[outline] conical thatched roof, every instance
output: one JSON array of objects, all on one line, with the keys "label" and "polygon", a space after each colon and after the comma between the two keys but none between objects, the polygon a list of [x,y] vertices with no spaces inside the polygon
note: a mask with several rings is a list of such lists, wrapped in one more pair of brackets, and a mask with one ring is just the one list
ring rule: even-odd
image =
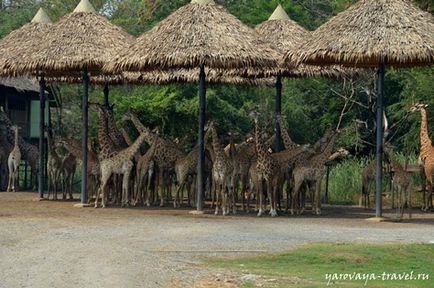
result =
[{"label": "conical thatched roof", "polygon": [[38,41],[44,37],[51,28],[51,21],[45,12],[41,7],[31,22],[12,32],[0,40],[0,75],[5,75],[9,74],[9,66],[7,62],[8,59],[19,58],[26,50],[34,54],[37,49],[33,42]]},{"label": "conical thatched roof", "polygon": [[122,54],[105,68],[111,71],[142,71],[152,69],[196,68],[203,64],[208,68],[232,68],[256,66],[276,66],[276,56],[275,51],[259,43],[255,43],[254,31],[228,12],[225,8],[216,4],[211,1],[197,0],[180,8],[159,23],[153,28],[139,37],[127,53]]},{"label": "conical thatched roof", "polygon": [[49,33],[41,40],[34,42],[34,46],[39,47],[37,53],[32,50],[26,50],[21,53],[20,57],[15,58],[9,62],[9,69],[15,74],[20,74],[31,73],[32,75],[43,73],[47,75],[66,76],[77,71],[81,71],[86,66],[91,74],[95,75],[99,73],[103,65],[113,58],[122,51],[127,50],[134,38],[120,28],[108,21],[105,17],[94,12],[87,12],[95,10],[87,0],[82,0],[73,13],[68,14],[61,18],[58,23],[54,24]]},{"label": "conical thatched roof", "polygon": [[[279,52],[279,56],[282,58],[288,50],[293,51],[301,44],[311,38],[311,32],[307,30],[291,19],[280,4],[279,4],[268,20],[261,23],[256,26],[255,29],[260,40],[265,42],[274,48]],[[350,71],[339,66],[325,67],[314,66],[301,64],[296,67],[286,67],[282,65],[281,67],[270,69],[245,68],[242,72],[234,73],[247,77],[257,76],[262,77],[266,77],[278,75],[282,75],[288,77],[305,77],[320,76],[333,78],[337,78],[341,76],[354,74],[355,71]]]},{"label": "conical thatched roof", "polygon": [[298,52],[290,51],[285,57],[286,64],[295,60],[311,64],[333,64],[337,63],[352,66],[358,66],[377,67],[380,61],[385,61],[386,65],[399,67],[404,66],[414,66],[430,64],[434,63],[434,21],[431,14],[419,10],[410,0],[361,0],[354,5],[332,18],[313,33],[312,38],[299,47]]}]

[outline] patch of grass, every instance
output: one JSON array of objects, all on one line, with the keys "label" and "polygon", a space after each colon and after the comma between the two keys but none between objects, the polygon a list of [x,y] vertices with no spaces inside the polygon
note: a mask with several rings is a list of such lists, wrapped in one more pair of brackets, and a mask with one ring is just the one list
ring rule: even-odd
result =
[{"label": "patch of grass", "polygon": [[[233,272],[253,274],[266,278],[277,279],[263,287],[327,287],[326,273],[334,277],[333,273],[344,274],[360,273],[372,278],[374,274],[379,275],[376,280],[368,279],[366,287],[434,287],[434,245],[426,244],[403,245],[399,244],[378,245],[350,244],[309,244],[288,253],[245,258],[208,260],[210,266],[227,269]],[[413,273],[414,278],[419,274],[428,274],[429,280],[382,280],[384,273],[395,273],[397,278],[402,273]],[[364,287],[365,280],[335,280],[330,282],[330,287]],[[245,283],[243,287],[256,287],[249,283]]]}]

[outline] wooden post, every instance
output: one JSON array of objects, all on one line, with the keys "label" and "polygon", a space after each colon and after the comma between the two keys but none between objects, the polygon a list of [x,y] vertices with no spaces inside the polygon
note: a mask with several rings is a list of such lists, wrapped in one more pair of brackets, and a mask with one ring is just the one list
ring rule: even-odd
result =
[{"label": "wooden post", "polygon": [[38,183],[38,196],[42,200],[44,192],[44,173],[45,169],[44,160],[45,159],[44,154],[44,138],[45,132],[44,134],[45,111],[45,85],[46,83],[43,76],[42,76],[39,82],[40,93],[39,97],[40,103],[40,108],[39,131],[39,160]]},{"label": "wooden post", "polygon": [[87,204],[87,183],[88,177],[87,179],[88,165],[88,97],[89,81],[88,70],[85,65],[83,73],[83,85],[82,108],[82,152],[83,156],[81,176],[82,179],[81,184],[81,204]]},{"label": "wooden post", "polygon": [[205,154],[204,131],[205,122],[206,102],[206,77],[204,64],[201,64],[200,68],[199,83],[199,127],[198,136],[199,152],[197,180],[197,211],[203,211],[203,202],[204,188],[205,180],[204,182],[205,174]]},{"label": "wooden post", "polygon": [[[275,106],[275,112],[276,116],[281,115],[282,99],[282,76],[278,74],[276,81],[276,86],[275,84],[276,89]],[[275,152],[279,152],[284,150],[284,147],[281,135],[281,131],[280,126],[276,118],[275,129],[276,136],[275,143]]]},{"label": "wooden post", "polygon": [[384,109],[383,105],[384,91],[384,87],[385,65],[383,60],[379,65],[378,73],[377,74],[378,78],[377,105],[376,136],[376,217],[382,217],[382,169],[383,147],[383,138],[384,133],[383,128],[383,115]]}]

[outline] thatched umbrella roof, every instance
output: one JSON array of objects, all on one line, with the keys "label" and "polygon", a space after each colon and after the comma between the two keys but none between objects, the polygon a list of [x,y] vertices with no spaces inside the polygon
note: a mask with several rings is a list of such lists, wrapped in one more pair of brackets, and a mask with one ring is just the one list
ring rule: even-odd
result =
[{"label": "thatched umbrella roof", "polygon": [[38,47],[34,45],[34,42],[44,38],[52,27],[51,20],[41,7],[30,23],[28,23],[18,29],[13,31],[9,34],[0,40],[0,75],[5,75],[10,74],[7,60],[19,57],[26,51],[30,51],[30,53],[37,51]]},{"label": "thatched umbrella roof", "polygon": [[9,63],[11,71],[16,74],[23,74],[27,73],[63,76],[67,76],[81,70],[86,67],[91,74],[98,74],[104,64],[113,58],[122,51],[126,50],[133,41],[133,37],[117,26],[109,22],[109,20],[96,12],[88,0],[82,0],[73,12],[64,16],[51,28],[50,32],[42,39],[34,39],[34,46],[39,47],[37,52],[24,50],[20,57],[15,58]]},{"label": "thatched umbrella roof", "polygon": [[[270,45],[278,51],[282,59],[287,51],[294,51],[304,42],[311,38],[311,32],[307,30],[291,19],[280,4],[279,4],[267,21],[262,22],[255,27],[255,29],[260,39]],[[280,75],[288,77],[305,77],[322,76],[330,78],[337,78],[346,75],[353,75],[357,73],[357,71],[345,69],[339,66],[325,67],[301,64],[296,67],[285,67],[283,64],[281,67],[270,69],[263,69],[247,68],[240,74],[247,77],[256,76],[266,77],[276,75]]]},{"label": "thatched umbrella roof", "polygon": [[276,65],[276,52],[256,40],[254,31],[228,12],[226,9],[210,0],[195,0],[180,8],[159,23],[149,31],[140,36],[128,51],[115,59],[105,68],[110,71],[143,71],[158,68],[164,69],[187,68],[196,68],[203,64],[208,68],[222,68],[227,69],[243,67],[260,66],[272,67]]},{"label": "thatched umbrella roof", "polygon": [[386,65],[398,67],[405,66],[416,66],[434,63],[434,20],[432,15],[419,9],[410,0],[361,0],[354,5],[332,18],[312,33],[312,38],[299,47],[298,51],[289,51],[285,57],[285,62],[289,64],[296,60],[310,64],[333,64],[337,63],[353,67],[358,66],[377,67],[380,61],[384,61]]}]

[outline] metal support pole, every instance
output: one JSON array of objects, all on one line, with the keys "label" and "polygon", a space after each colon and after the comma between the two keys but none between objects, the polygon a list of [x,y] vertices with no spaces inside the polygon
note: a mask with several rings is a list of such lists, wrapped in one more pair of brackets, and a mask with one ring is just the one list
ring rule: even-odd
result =
[{"label": "metal support pole", "polygon": [[383,115],[384,109],[383,105],[384,91],[384,84],[385,66],[384,62],[380,62],[378,72],[377,103],[376,138],[376,217],[382,217],[382,169],[383,147],[383,143],[384,139],[383,134],[384,134],[383,127]]},{"label": "metal support pole", "polygon": [[87,67],[84,67],[83,76],[83,85],[82,108],[82,152],[83,156],[82,167],[82,171],[81,179],[82,177],[81,186],[81,203],[86,205],[87,201],[87,192],[88,158],[88,98],[89,80],[88,71]]},{"label": "metal support pole", "polygon": [[[276,86],[275,84],[276,89],[275,108],[275,112],[276,116],[281,114],[282,100],[282,76],[278,74],[276,81]],[[281,131],[280,126],[276,118],[275,128],[276,132],[275,148],[275,152],[279,152],[284,150],[284,147],[281,135]]]},{"label": "metal support pole", "polygon": [[44,133],[45,111],[45,85],[46,83],[43,76],[42,76],[39,82],[40,93],[39,98],[40,96],[40,108],[39,131],[39,154],[38,189],[38,195],[41,200],[44,195],[44,174],[45,168],[44,161],[44,138],[45,132]]},{"label": "metal support pole", "polygon": [[105,84],[103,91],[104,95],[104,106],[107,108],[109,108],[109,91],[108,84]]},{"label": "metal support pole", "polygon": [[204,64],[201,64],[200,68],[199,83],[199,128],[198,135],[199,153],[197,185],[197,211],[203,211],[203,199],[205,179],[205,153],[204,130],[205,122],[206,100],[206,77]]}]

